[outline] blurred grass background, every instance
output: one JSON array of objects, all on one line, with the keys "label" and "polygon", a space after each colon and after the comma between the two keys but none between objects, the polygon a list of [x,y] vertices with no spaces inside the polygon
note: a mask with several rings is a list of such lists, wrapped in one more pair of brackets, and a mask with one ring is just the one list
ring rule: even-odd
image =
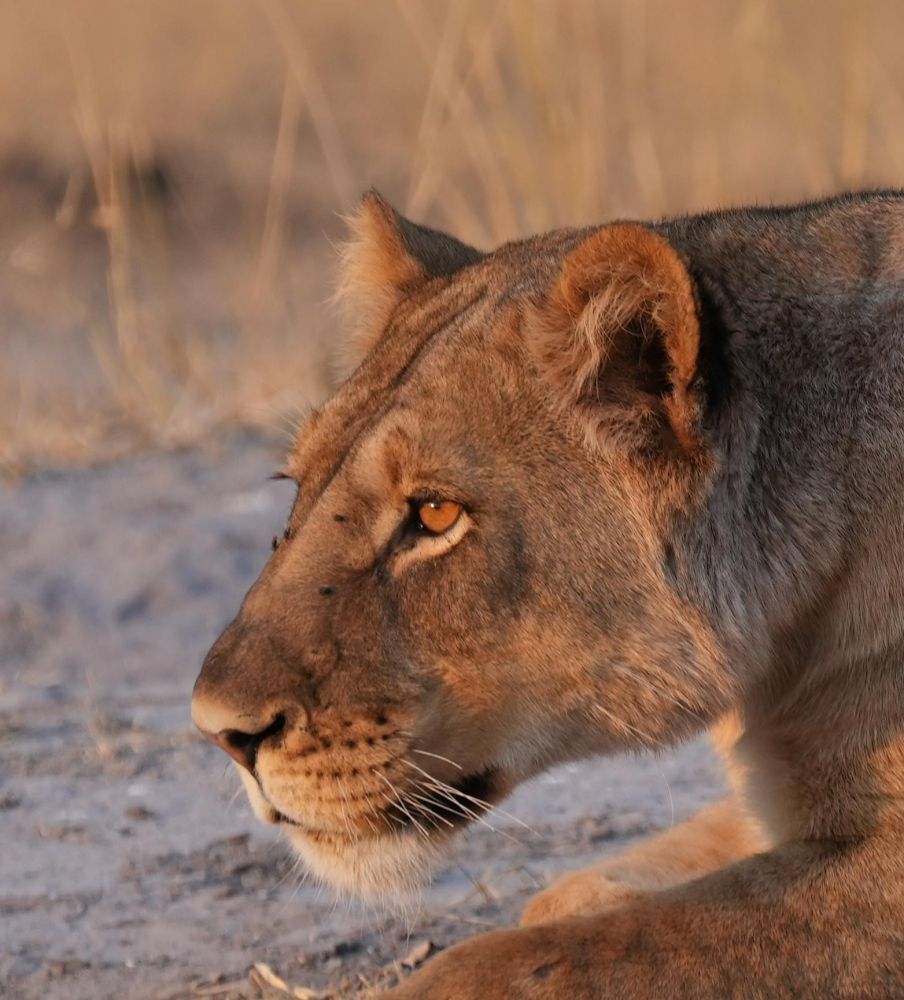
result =
[{"label": "blurred grass background", "polygon": [[537,229],[622,216],[647,217],[739,203],[802,199],[846,188],[904,183],[904,6],[892,0],[686,0],[682,4],[660,0],[331,0],[0,0],[0,469],[14,475],[35,467],[105,460],[134,450],[212,440],[218,428],[240,425],[287,427],[296,411],[327,391],[333,318],[329,308],[340,216],[373,183],[409,213],[484,247]]}]

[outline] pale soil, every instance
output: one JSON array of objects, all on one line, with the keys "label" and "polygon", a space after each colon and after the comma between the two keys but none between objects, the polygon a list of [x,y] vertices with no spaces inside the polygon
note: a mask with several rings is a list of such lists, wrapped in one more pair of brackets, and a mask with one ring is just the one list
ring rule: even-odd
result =
[{"label": "pale soil", "polygon": [[0,493],[0,845],[0,992],[4,997],[85,1000],[191,997],[220,982],[220,997],[258,997],[247,973],[254,962],[266,962],[291,985],[339,992],[393,979],[392,964],[429,939],[437,948],[486,928],[511,924],[528,894],[557,872],[618,848],[635,836],[664,827],[720,793],[723,781],[707,746],[699,742],[658,760],[609,760],[564,768],[518,791],[505,808],[536,828],[529,834],[501,815],[492,820],[506,835],[480,827],[470,830],[450,868],[409,915],[371,913],[300,881],[285,848],[253,820],[221,753],[203,743],[191,729],[188,712],[189,692],[205,649],[236,608],[286,514],[290,491],[264,479],[278,464],[278,449],[258,439],[234,439],[215,453],[153,454],[106,468],[36,476]]}]

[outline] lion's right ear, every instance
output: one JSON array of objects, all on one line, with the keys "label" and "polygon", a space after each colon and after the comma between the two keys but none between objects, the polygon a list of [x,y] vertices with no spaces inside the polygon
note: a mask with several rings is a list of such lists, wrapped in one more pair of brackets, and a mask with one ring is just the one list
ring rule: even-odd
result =
[{"label": "lion's right ear", "polygon": [[375,190],[370,190],[363,197],[357,209],[347,220],[351,235],[341,252],[340,280],[336,299],[348,319],[352,333],[341,360],[346,372],[359,363],[379,339],[395,307],[405,296],[430,279],[451,274],[483,257],[479,251],[444,233],[411,222],[398,212]]}]

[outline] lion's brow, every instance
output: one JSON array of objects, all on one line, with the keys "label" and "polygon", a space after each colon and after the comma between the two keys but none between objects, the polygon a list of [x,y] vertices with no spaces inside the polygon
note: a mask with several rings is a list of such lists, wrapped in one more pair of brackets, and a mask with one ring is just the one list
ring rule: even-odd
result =
[{"label": "lion's brow", "polygon": [[[310,490],[306,509],[330,485],[363,435],[367,434],[392,408],[396,391],[411,377],[418,363],[436,341],[437,335],[455,325],[487,300],[488,288],[481,284],[462,300],[459,289],[451,308],[446,296],[430,302],[431,308],[408,318],[404,326],[397,327],[399,335],[412,331],[416,334],[393,344],[395,330],[391,327],[381,344],[371,356],[334,399],[319,413],[310,438],[292,455],[292,467],[304,465]],[[318,449],[311,438],[323,443]]]}]

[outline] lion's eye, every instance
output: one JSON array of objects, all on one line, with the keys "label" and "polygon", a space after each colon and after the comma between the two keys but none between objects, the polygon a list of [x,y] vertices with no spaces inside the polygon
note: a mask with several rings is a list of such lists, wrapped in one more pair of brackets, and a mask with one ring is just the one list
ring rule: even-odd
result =
[{"label": "lion's eye", "polygon": [[420,504],[417,508],[417,512],[420,522],[424,529],[433,534],[441,534],[449,530],[457,521],[463,509],[461,504],[454,501],[431,501]]}]

